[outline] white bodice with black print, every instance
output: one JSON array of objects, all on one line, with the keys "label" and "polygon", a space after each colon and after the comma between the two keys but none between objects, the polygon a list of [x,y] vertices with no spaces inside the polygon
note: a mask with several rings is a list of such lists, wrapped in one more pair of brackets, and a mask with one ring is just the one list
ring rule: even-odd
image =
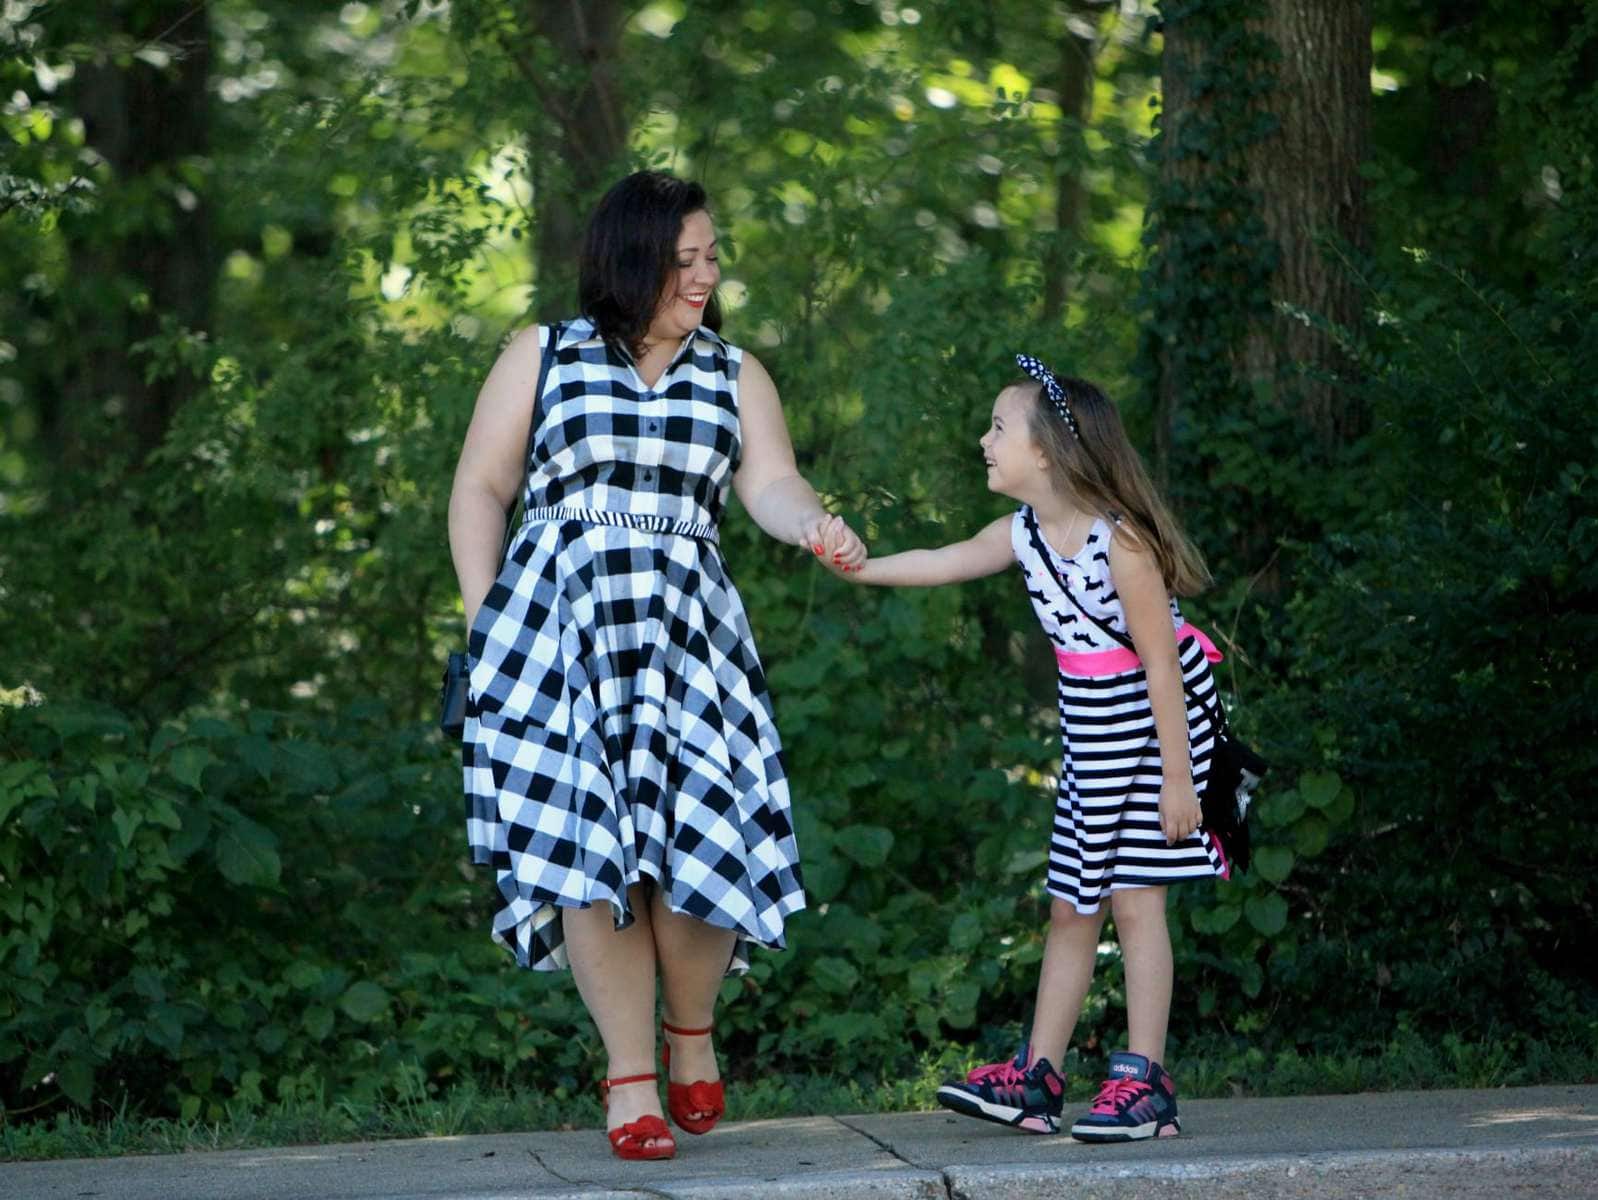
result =
[{"label": "white bodice with black print", "polygon": [[[1102,629],[1085,617],[1061,592],[1058,583],[1042,559],[1028,528],[1026,506],[1013,516],[1011,531],[1012,549],[1021,568],[1029,597],[1042,628],[1056,647],[1067,652],[1086,653],[1123,648]],[[1091,614],[1122,635],[1130,637],[1125,613],[1111,578],[1109,552],[1114,527],[1103,517],[1095,518],[1079,551],[1067,558],[1049,545],[1039,529],[1039,537],[1057,572],[1063,577],[1078,602]],[[1169,600],[1174,630],[1184,621],[1175,598]]]}]

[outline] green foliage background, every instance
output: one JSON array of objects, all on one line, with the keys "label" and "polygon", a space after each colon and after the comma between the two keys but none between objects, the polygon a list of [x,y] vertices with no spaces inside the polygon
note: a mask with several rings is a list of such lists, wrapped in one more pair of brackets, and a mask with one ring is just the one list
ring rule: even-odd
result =
[{"label": "green foliage background", "polygon": [[[1428,4],[1376,2],[1371,253],[1348,260],[1366,285],[1368,319],[1345,338],[1371,433],[1327,459],[1279,407],[1238,389],[1223,353],[1238,315],[1261,311],[1263,233],[1242,224],[1222,278],[1162,297],[1143,232],[1195,229],[1237,196],[1171,197],[1149,164],[1160,45],[1152,9],[1066,4],[813,5],[721,2],[631,9],[619,66],[636,112],[628,160],[706,179],[727,244],[728,332],[777,378],[805,472],[884,552],[961,536],[1002,511],[973,467],[988,405],[1020,347],[1103,382],[1148,444],[1151,313],[1199,313],[1178,331],[1200,397],[1177,436],[1174,490],[1221,583],[1193,612],[1231,647],[1223,678],[1239,724],[1277,767],[1256,814],[1257,868],[1243,879],[1174,896],[1178,975],[1172,1056],[1213,1044],[1252,1054],[1378,1050],[1397,1035],[1595,1044],[1592,961],[1570,945],[1595,917],[1584,871],[1596,846],[1582,799],[1594,768],[1598,406],[1593,405],[1598,22],[1579,5],[1483,3],[1475,20],[1442,28]],[[0,1101],[11,1112],[117,1100],[188,1117],[324,1093],[368,1098],[471,1081],[579,1090],[604,1064],[569,981],[520,974],[486,937],[489,880],[465,864],[457,761],[428,725],[438,664],[461,628],[443,526],[450,475],[476,389],[503,336],[548,298],[526,248],[541,204],[593,200],[528,182],[544,111],[513,61],[521,10],[485,0],[385,8],[217,0],[212,147],[170,177],[121,182],[95,162],[59,77],[102,61],[129,73],[165,69],[149,46],[103,42],[64,5],[13,3],[0,29],[4,138],[0,220]],[[732,515],[722,540],[757,629],[788,753],[811,907],[791,923],[791,948],[726,985],[720,1026],[730,1073],[812,1069],[883,1079],[951,1039],[1003,1054],[1029,1009],[1046,913],[1040,878],[1058,750],[1049,659],[1013,580],[897,594],[849,588]],[[73,413],[105,433],[92,462],[57,470],[47,424],[94,306],[142,303],[74,273],[73,246],[159,228],[182,188],[204,197],[218,249],[214,323],[202,334],[171,322],[135,352],[150,378],[202,381],[147,459],[116,438],[117,411]],[[1100,37],[1091,121],[1064,116],[1046,83],[1069,23],[1092,15]],[[1485,86],[1493,118],[1468,152],[1440,164],[1415,151],[1450,88]],[[1118,961],[1107,949],[1077,1042],[1086,1058],[1114,1047],[1123,1024]],[[1081,226],[1054,226],[1053,188],[1063,174],[1087,189]],[[1045,261],[1065,264],[1067,304],[1050,317],[1040,302]],[[1253,504],[1285,516],[1265,551],[1242,536]],[[1218,253],[1181,234],[1166,254]]]}]

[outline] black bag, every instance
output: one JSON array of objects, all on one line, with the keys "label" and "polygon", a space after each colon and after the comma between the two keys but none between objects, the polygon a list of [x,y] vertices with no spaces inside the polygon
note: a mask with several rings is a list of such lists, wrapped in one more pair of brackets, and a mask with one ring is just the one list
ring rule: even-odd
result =
[{"label": "black bag", "polygon": [[1239,873],[1247,869],[1251,859],[1251,841],[1247,818],[1247,808],[1253,791],[1268,770],[1268,766],[1259,755],[1236,739],[1229,727],[1223,724],[1216,734],[1205,790],[1200,797],[1203,827],[1219,839],[1233,869]]},{"label": "black bag", "polygon": [[[1215,735],[1209,771],[1200,798],[1202,828],[1219,840],[1230,868],[1239,875],[1246,870],[1251,860],[1251,840],[1246,814],[1253,792],[1268,770],[1268,765],[1259,755],[1236,738],[1231,729],[1217,689],[1211,705],[1199,701]],[[1119,644],[1135,653],[1133,641],[1090,613],[1081,604],[1056,569],[1039,529],[1034,512],[1028,507],[1025,518],[1032,543],[1062,591],[1079,612]],[[1199,700],[1185,685],[1184,689],[1192,699]]]},{"label": "black bag", "polygon": [[[467,654],[458,650],[448,654],[442,678],[439,697],[440,712],[439,727],[444,734],[455,741],[463,736],[469,697],[469,664]],[[518,523],[512,518],[518,507],[524,504],[530,466],[532,439],[541,419],[541,399],[562,326],[551,325],[546,348],[541,353],[540,371],[535,385],[527,448],[524,454],[524,474],[511,513],[507,514],[507,526],[500,554],[501,568]]]},{"label": "black bag", "polygon": [[463,736],[469,683],[469,671],[466,653],[453,651],[448,654],[442,678],[439,701],[440,705],[439,725],[442,732],[457,741]]}]

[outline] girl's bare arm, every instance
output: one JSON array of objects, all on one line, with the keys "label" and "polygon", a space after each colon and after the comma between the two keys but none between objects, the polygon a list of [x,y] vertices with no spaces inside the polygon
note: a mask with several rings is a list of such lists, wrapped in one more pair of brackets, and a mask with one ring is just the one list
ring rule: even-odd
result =
[{"label": "girl's bare arm", "polygon": [[933,549],[917,549],[869,559],[860,568],[844,577],[856,582],[884,586],[932,586],[965,581],[997,573],[1007,568],[1014,561],[1009,533],[1012,517],[1007,516],[995,520],[971,538]]},{"label": "girl's bare arm", "polygon": [[1144,669],[1161,758],[1162,778],[1160,805],[1162,831],[1171,844],[1188,837],[1198,826],[1202,815],[1191,775],[1186,698],[1166,587],[1152,552],[1119,531],[1110,547],[1110,574],[1126,615],[1129,632]]}]

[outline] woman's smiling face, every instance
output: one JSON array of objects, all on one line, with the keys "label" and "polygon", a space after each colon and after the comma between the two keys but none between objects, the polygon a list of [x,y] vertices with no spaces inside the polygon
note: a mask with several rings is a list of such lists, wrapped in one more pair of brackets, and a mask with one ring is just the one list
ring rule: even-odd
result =
[{"label": "woman's smiling face", "polygon": [[674,269],[669,276],[650,326],[649,334],[652,340],[675,341],[684,337],[700,326],[706,305],[720,278],[716,233],[708,212],[701,210],[690,214],[684,219],[677,243]]}]

